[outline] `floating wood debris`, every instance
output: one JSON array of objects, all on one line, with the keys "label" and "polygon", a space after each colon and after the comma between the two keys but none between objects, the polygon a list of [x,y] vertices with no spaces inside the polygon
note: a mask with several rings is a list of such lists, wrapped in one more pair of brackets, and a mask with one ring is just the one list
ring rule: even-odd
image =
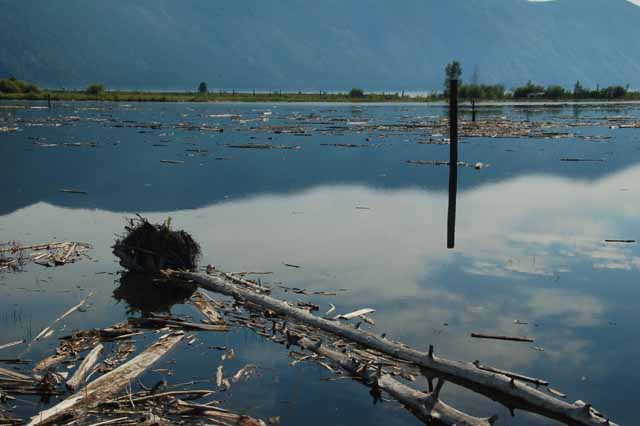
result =
[{"label": "floating wood debris", "polygon": [[93,367],[96,363],[104,348],[103,344],[98,344],[93,348],[85,358],[73,375],[67,382],[66,385],[69,390],[74,391],[80,387],[84,382]]},{"label": "floating wood debris", "polygon": [[214,324],[225,324],[223,317],[218,313],[217,308],[214,301],[205,293],[200,291],[196,291],[193,295],[190,300],[191,302],[199,311],[206,319],[209,323]]},{"label": "floating wood debris", "polygon": [[139,355],[128,362],[98,378],[84,387],[82,391],[64,400],[53,407],[42,412],[31,418],[30,426],[49,424],[61,416],[78,406],[89,407],[95,406],[113,395],[141,374],[156,362],[184,338],[184,333],[175,333],[162,336],[152,345]]},{"label": "floating wood debris", "polygon": [[337,143],[331,144],[327,143],[322,143],[321,146],[327,146],[345,148],[369,148],[381,146],[381,144],[359,144]]},{"label": "floating wood debris", "polygon": [[605,162],[605,160],[603,159],[598,159],[582,158],[578,158],[564,157],[566,158],[561,158],[560,161],[567,162]]},{"label": "floating wood debris", "polygon": [[[207,267],[207,274],[166,269],[161,272],[170,282],[184,281],[221,294],[232,297],[235,301],[231,309],[222,309],[227,323],[248,328],[265,338],[280,344],[295,345],[308,336],[313,338],[308,349],[312,346],[332,345],[342,353],[356,354],[362,361],[355,371],[360,374],[368,368],[377,375],[378,381],[374,390],[382,389],[384,382],[388,385],[385,392],[404,404],[409,404],[409,400],[403,401],[402,393],[394,392],[393,385],[383,381],[385,374],[399,375],[412,382],[419,375],[425,375],[428,379],[439,378],[439,383],[431,396],[433,401],[438,401],[439,388],[447,381],[472,390],[504,404],[511,409],[519,409],[536,413],[551,419],[579,426],[602,426],[606,421],[610,425],[614,424],[587,404],[567,403],[531,386],[533,380],[537,386],[544,386],[544,381],[504,370],[472,363],[459,362],[435,356],[433,346],[426,352],[418,351],[391,339],[385,335],[381,337],[374,333],[362,330],[350,324],[315,316],[307,309],[302,309],[291,303],[271,297],[262,286],[222,272],[213,267]],[[222,365],[216,371],[216,381],[221,390],[230,388],[230,380],[224,376]],[[332,372],[338,370],[318,358],[317,363]],[[349,316],[361,316],[371,312],[367,309],[352,312]],[[483,337],[504,338],[509,336],[479,335]],[[515,338],[519,341],[530,341],[532,338]],[[131,253],[125,253],[126,259],[131,259]],[[184,321],[177,321],[176,327]]]},{"label": "floating wood debris", "polygon": [[531,337],[507,336],[501,335],[494,335],[479,333],[471,333],[471,337],[483,339],[489,339],[500,340],[520,342],[533,342],[536,340]]},{"label": "floating wood debris", "polygon": [[180,160],[160,160],[160,163],[167,164],[184,164],[184,161]]},{"label": "floating wood debris", "polygon": [[46,267],[60,266],[76,262],[83,257],[90,258],[86,253],[92,248],[89,244],[76,242],[51,243],[23,246],[16,242],[11,242],[7,244],[0,245],[0,271],[5,270],[19,270],[24,266],[30,263],[35,263]]},{"label": "floating wood debris", "polygon": [[547,381],[511,372],[504,370],[486,366],[481,364],[477,359],[473,364],[478,368],[483,370],[500,374],[522,381],[526,382],[531,383],[538,386],[548,386],[549,382]]},{"label": "floating wood debris", "polygon": [[[406,161],[408,164],[417,165],[444,166],[449,166],[450,162],[446,160],[408,160]],[[490,165],[485,163],[479,162],[473,164],[462,161],[458,161],[457,164],[461,167],[473,168],[477,170],[489,167]]]},{"label": "floating wood debris", "polygon": [[0,350],[6,349],[22,344],[26,343],[25,339],[11,342],[4,344],[0,344]]},{"label": "floating wood debris", "polygon": [[[357,329],[347,324],[314,316],[306,310],[299,309],[285,302],[240,286],[217,272],[207,275],[189,272],[164,271],[169,277],[180,278],[198,285],[205,289],[233,297],[241,303],[256,305],[267,311],[276,313],[285,317],[291,322],[299,323],[312,330],[318,330],[368,348],[393,359],[401,359],[419,368],[429,377],[437,377],[473,390],[497,401],[502,401],[509,407],[537,413],[546,417],[574,425],[587,426],[600,426],[607,420],[589,406],[585,409],[556,399],[547,394],[527,385],[525,381],[499,373],[482,370],[472,363],[464,363],[434,356],[432,347],[428,353],[420,352],[393,341],[386,337],[382,338],[372,333]],[[270,336],[257,327],[256,332],[261,335]],[[256,327],[252,321],[243,323],[251,328]]]},{"label": "floating wood debris", "polygon": [[552,394],[558,397],[562,398],[566,398],[567,396],[567,395],[561,392],[550,387],[548,387],[548,391]]},{"label": "floating wood debris", "polygon": [[82,300],[76,305],[70,308],[57,318],[48,326],[43,329],[33,340],[33,343],[44,337],[48,337],[53,328],[53,326],[81,308],[86,304],[88,300],[93,294],[92,291],[86,298]]},{"label": "floating wood debris", "polygon": [[605,242],[608,243],[636,243],[636,240],[615,239],[606,239]]},{"label": "floating wood debris", "polygon": [[264,150],[275,149],[296,150],[301,149],[301,146],[280,145],[266,144],[231,144],[226,146],[230,148],[243,149],[253,149]]},{"label": "floating wood debris", "polygon": [[340,319],[349,320],[354,318],[361,317],[367,314],[374,313],[376,309],[369,308],[366,308],[358,310],[345,314],[338,315],[333,318],[335,320]]},{"label": "floating wood debris", "polygon": [[418,391],[402,383],[375,365],[371,365],[361,359],[329,348],[320,341],[313,341],[305,337],[297,336],[296,344],[325,358],[330,360],[349,374],[364,379],[363,383],[386,392],[408,408],[416,417],[427,424],[436,418],[442,425],[475,426],[490,426],[497,420],[497,415],[490,418],[479,418],[473,417],[459,411],[443,402],[439,397],[440,391],[444,382],[429,394]]},{"label": "floating wood debris", "polygon": [[87,193],[86,191],[75,189],[60,189],[59,193],[60,192],[70,194],[75,194],[86,195]]}]

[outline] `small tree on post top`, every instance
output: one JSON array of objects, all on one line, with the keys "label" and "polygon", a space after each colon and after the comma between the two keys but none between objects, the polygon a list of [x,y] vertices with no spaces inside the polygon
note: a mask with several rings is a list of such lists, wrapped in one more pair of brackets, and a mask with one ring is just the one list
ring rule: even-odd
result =
[{"label": "small tree on post top", "polygon": [[208,92],[208,88],[206,82],[201,82],[198,87],[198,93],[202,94],[206,94]]},{"label": "small tree on post top", "polygon": [[446,96],[449,93],[450,83],[451,80],[458,80],[459,85],[463,84],[461,79],[462,71],[462,67],[458,61],[454,61],[446,65],[445,72],[446,77],[444,84],[444,92]]}]

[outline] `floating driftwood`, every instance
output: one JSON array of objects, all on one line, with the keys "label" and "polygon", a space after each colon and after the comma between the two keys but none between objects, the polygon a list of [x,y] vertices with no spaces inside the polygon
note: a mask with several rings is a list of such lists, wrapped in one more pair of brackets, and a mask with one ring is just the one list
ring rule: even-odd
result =
[{"label": "floating driftwood", "polygon": [[87,193],[86,191],[75,189],[60,189],[59,192],[70,194],[75,194],[86,195]]},{"label": "floating driftwood", "polygon": [[67,242],[42,244],[23,246],[16,242],[0,245],[0,270],[17,270],[29,263],[35,263],[47,267],[64,265],[78,261],[81,257],[90,257],[85,253],[92,247],[88,244],[79,242]]},{"label": "floating driftwood", "polygon": [[0,345],[0,350],[6,349],[22,344],[26,343],[26,341],[24,340],[17,340],[19,341],[15,341]]},{"label": "floating driftwood", "polygon": [[428,424],[436,420],[440,425],[459,426],[489,426],[496,422],[497,417],[481,418],[473,417],[459,411],[443,402],[439,397],[441,386],[436,387],[435,391],[428,393],[417,391],[395,379],[391,375],[382,373],[375,368],[360,362],[346,354],[328,348],[319,341],[313,341],[308,338],[297,336],[296,344],[307,350],[311,351],[336,363],[340,368],[357,377],[361,377],[365,383],[378,388],[386,392],[408,408],[417,418]]},{"label": "floating driftwood", "polygon": [[349,320],[354,318],[361,317],[365,316],[367,314],[374,313],[376,309],[369,308],[366,308],[345,314],[338,315],[333,318],[335,320],[340,319]]},{"label": "floating driftwood", "polygon": [[152,316],[136,319],[130,319],[129,321],[135,328],[151,328],[162,329],[167,327],[175,329],[186,330],[211,331],[222,332],[228,331],[230,328],[224,325],[200,324],[191,322],[184,320],[171,317]]},{"label": "floating driftwood", "polygon": [[200,291],[196,291],[190,300],[191,302],[206,319],[212,324],[225,324],[223,317],[219,314],[213,300],[207,295]]},{"label": "floating driftwood", "polygon": [[512,378],[518,380],[526,382],[531,383],[537,386],[548,386],[550,382],[543,380],[539,379],[500,369],[483,365],[479,361],[475,360],[473,364],[479,369],[504,375]]},{"label": "floating driftwood", "polygon": [[607,422],[611,423],[589,405],[572,404],[562,401],[529,386],[513,377],[480,369],[473,364],[449,360],[435,356],[432,347],[428,353],[418,351],[372,333],[354,328],[348,325],[315,316],[305,310],[294,307],[285,302],[240,286],[220,274],[208,275],[190,272],[172,271],[164,271],[169,278],[179,278],[196,284],[205,289],[230,296],[240,300],[258,305],[299,322],[365,346],[397,359],[401,359],[413,363],[422,368],[427,376],[440,378],[475,391],[504,404],[512,409],[520,409],[533,412],[571,425],[590,426],[600,426]]},{"label": "floating driftwood", "polygon": [[[447,166],[451,163],[446,160],[407,160],[407,164],[420,165],[443,166]],[[479,170],[484,168],[489,167],[489,164],[478,162],[473,164],[462,161],[458,161],[457,164],[458,166],[463,167],[473,168]]]},{"label": "floating driftwood", "polygon": [[301,148],[300,146],[281,145],[265,144],[231,144],[226,146],[230,148],[243,149],[256,149],[261,150],[278,149],[293,150],[297,150]]},{"label": "floating driftwood", "polygon": [[603,159],[599,159],[579,158],[571,158],[567,157],[565,158],[561,158],[560,161],[567,162],[605,162],[605,160]]},{"label": "floating driftwood", "polygon": [[85,386],[81,392],[62,401],[53,407],[41,412],[32,418],[28,426],[32,426],[50,424],[69,411],[81,408],[87,409],[94,406],[115,394],[140,375],[183,339],[185,333],[174,333],[162,336],[159,340],[133,359],[99,378]]},{"label": "floating driftwood", "polygon": [[53,326],[67,317],[80,309],[86,304],[88,300],[93,294],[92,291],[86,298],[82,300],[76,305],[70,308],[57,318],[48,326],[43,329],[33,340],[33,343],[44,337],[48,337],[53,330]]},{"label": "floating driftwood", "polygon": [[67,381],[66,385],[69,390],[74,391],[84,382],[91,370],[97,361],[104,348],[103,344],[99,344],[93,348],[85,358],[81,364],[70,379]]},{"label": "floating driftwood", "polygon": [[479,333],[471,333],[471,337],[475,338],[488,339],[521,342],[530,342],[530,343],[535,341],[535,339],[531,337],[510,336],[498,335],[494,335]]},{"label": "floating driftwood", "polygon": [[[614,425],[610,421],[588,404],[578,402],[571,404],[557,399],[527,384],[531,378],[513,373],[480,368],[477,364],[455,361],[435,356],[432,345],[428,353],[418,351],[400,343],[336,320],[330,320],[313,315],[306,309],[301,309],[290,303],[271,297],[263,286],[219,271],[214,266],[207,266],[207,274],[167,269],[161,272],[170,281],[182,281],[200,286],[205,289],[233,297],[239,305],[251,309],[251,305],[259,307],[262,311],[260,315],[242,318],[235,314],[231,314],[243,325],[272,340],[283,342],[281,338],[268,334],[266,325],[259,318],[274,317],[273,329],[276,330],[275,318],[283,317],[294,324],[301,324],[317,333],[323,332],[354,345],[359,345],[366,350],[374,351],[373,356],[378,353],[381,358],[393,363],[402,362],[417,369],[428,379],[438,378],[475,391],[503,404],[512,410],[521,409],[572,425],[585,426]],[[415,381],[415,376],[404,368],[396,367],[402,376]],[[225,383],[221,368],[219,369],[217,382],[221,385]],[[132,254],[128,252],[126,260],[132,260]],[[321,364],[330,370],[334,371],[330,366]],[[353,315],[360,316],[358,310]]]}]

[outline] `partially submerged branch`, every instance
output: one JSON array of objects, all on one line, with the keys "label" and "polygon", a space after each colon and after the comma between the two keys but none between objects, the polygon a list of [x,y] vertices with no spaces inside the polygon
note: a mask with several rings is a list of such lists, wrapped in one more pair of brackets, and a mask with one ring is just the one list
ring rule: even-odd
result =
[{"label": "partially submerged branch", "polygon": [[498,418],[492,417],[488,419],[474,417],[459,411],[440,400],[439,396],[435,391],[429,394],[418,391],[402,383],[391,376],[361,363],[347,355],[328,348],[319,341],[315,342],[305,337],[299,337],[296,342],[301,347],[329,359],[351,374],[362,378],[368,384],[374,385],[386,392],[406,407],[419,419],[426,423],[435,421],[438,423],[428,423],[450,426],[491,426]]},{"label": "partially submerged branch", "polygon": [[504,374],[483,370],[470,363],[449,360],[435,356],[432,351],[425,353],[359,329],[312,315],[306,310],[298,309],[281,300],[242,287],[220,274],[210,275],[189,272],[165,271],[167,276],[186,280],[194,283],[206,289],[256,304],[292,319],[373,349],[389,356],[411,362],[421,367],[428,376],[441,378],[484,395],[513,409],[520,409],[533,412],[571,425],[584,426],[600,426],[607,423],[615,425],[589,406],[585,408],[579,404],[572,404],[559,400]]}]

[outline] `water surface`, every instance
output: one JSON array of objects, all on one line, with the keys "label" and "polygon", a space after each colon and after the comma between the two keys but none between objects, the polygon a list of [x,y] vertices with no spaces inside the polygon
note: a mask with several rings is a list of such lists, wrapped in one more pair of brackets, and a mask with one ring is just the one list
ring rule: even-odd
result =
[{"label": "water surface", "polygon": [[[424,350],[432,343],[442,357],[483,363],[547,379],[571,401],[582,398],[621,424],[632,424],[636,390],[640,383],[640,345],[637,341],[640,253],[637,244],[610,244],[605,239],[638,239],[640,208],[640,129],[612,128],[604,118],[618,116],[640,120],[638,106],[494,107],[484,109],[480,116],[586,125],[567,128],[579,136],[605,136],[611,139],[467,138],[460,144],[460,160],[491,165],[484,169],[460,168],[455,250],[446,250],[448,168],[407,164],[407,160],[447,160],[448,145],[418,144],[429,136],[423,131],[363,131],[358,123],[403,124],[432,120],[447,113],[442,106],[414,105],[150,104],[66,103],[51,110],[0,106],[0,127],[18,127],[17,131],[0,133],[0,162],[4,185],[0,214],[0,240],[28,243],[69,240],[93,244],[90,260],[55,268],[28,265],[23,272],[0,274],[0,342],[33,338],[42,328],[93,290],[90,310],[72,315],[55,332],[58,337],[78,328],[108,326],[146,309],[196,315],[192,308],[168,296],[151,297],[134,283],[121,282],[120,268],[109,249],[126,220],[137,212],[159,222],[170,216],[174,225],[192,233],[203,247],[203,264],[213,264],[226,271],[272,271],[261,279],[274,285],[276,297],[297,298],[279,289],[279,284],[316,290],[349,289],[337,297],[306,297],[326,310],[332,302],[341,313],[364,307],[375,308],[376,330]],[[170,383],[214,376],[222,354],[207,348],[212,345],[232,346],[239,357],[224,364],[232,372],[249,362],[259,366],[259,378],[234,386],[223,398],[225,407],[263,418],[280,415],[282,424],[411,425],[419,422],[393,403],[373,405],[367,389],[353,381],[322,382],[330,373],[314,365],[288,366],[287,350],[246,331],[236,330],[228,334],[200,333],[196,346],[181,345],[172,355]],[[506,409],[457,387],[445,387],[446,402],[476,416],[500,415],[502,425],[547,425],[551,422],[518,412],[513,420]],[[473,340],[470,332],[535,336],[535,344]],[[24,356],[36,360],[52,351],[57,342],[51,338],[32,346]],[[238,149],[227,146],[251,143],[296,146],[300,149]],[[163,378],[162,373],[148,372],[141,380],[148,384]],[[21,355],[25,346],[3,351],[2,358]],[[24,403],[15,414],[28,415],[35,409]],[[560,158],[600,159],[589,162],[560,162]],[[87,192],[79,195],[59,192],[71,188]],[[223,132],[203,130],[202,125],[224,128]],[[339,147],[334,144],[357,144],[365,147]],[[189,131],[179,122],[199,126]],[[151,343],[140,339],[139,348]],[[299,126],[297,134],[285,132]]]}]

